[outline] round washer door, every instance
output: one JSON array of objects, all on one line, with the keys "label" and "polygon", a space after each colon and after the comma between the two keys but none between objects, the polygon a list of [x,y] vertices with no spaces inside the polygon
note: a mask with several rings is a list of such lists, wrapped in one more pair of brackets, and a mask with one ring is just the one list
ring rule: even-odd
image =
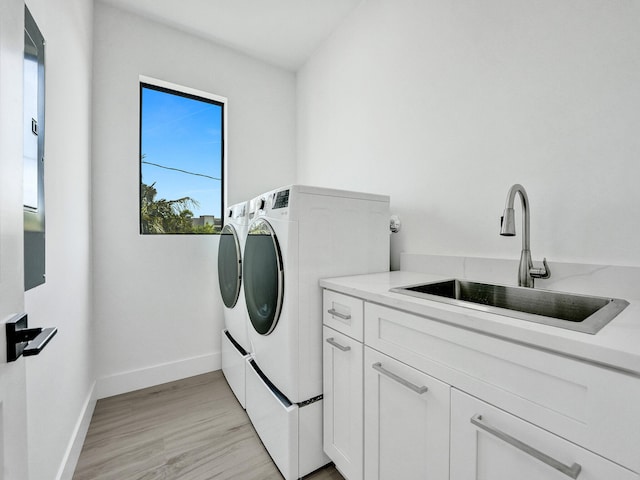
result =
[{"label": "round washer door", "polygon": [[249,228],[245,246],[244,267],[243,265],[245,299],[251,323],[256,331],[263,335],[268,335],[273,331],[277,323],[281,312],[284,290],[284,276],[282,258],[278,241],[272,226],[263,218],[254,221]]},{"label": "round washer door", "polygon": [[225,225],[222,230],[220,235],[218,257],[218,273],[221,296],[226,307],[233,308],[236,304],[240,293],[242,274],[242,256],[238,236],[235,228],[231,225]]}]

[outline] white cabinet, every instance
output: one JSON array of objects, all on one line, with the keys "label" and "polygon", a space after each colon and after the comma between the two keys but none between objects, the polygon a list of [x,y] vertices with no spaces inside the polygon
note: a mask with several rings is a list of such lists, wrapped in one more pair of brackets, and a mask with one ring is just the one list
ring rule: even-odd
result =
[{"label": "white cabinet", "polygon": [[365,346],[364,370],[365,380],[365,476],[366,480],[399,479],[407,480],[418,479],[445,480],[449,479],[449,431],[450,387],[434,378]]},{"label": "white cabinet", "polygon": [[565,480],[578,478],[582,480],[638,480],[638,475],[593,453],[462,392],[452,389],[451,402],[451,480],[478,480],[482,479],[501,480]]},{"label": "white cabinet", "polygon": [[640,426],[640,381],[637,376],[468,329],[456,327],[437,315],[427,316],[400,310],[401,304],[392,304],[396,308],[325,290],[324,337],[325,451],[348,480],[411,479],[448,480],[565,480],[572,477],[581,480],[640,480]]},{"label": "white cabinet", "polygon": [[349,480],[362,480],[363,474],[363,344],[326,326],[323,329],[323,375],[324,401],[323,422],[324,428],[323,447],[325,452],[332,460],[340,472]]},{"label": "white cabinet", "polygon": [[339,470],[347,480],[363,480],[363,356],[363,326],[364,304],[363,300],[324,289],[323,297],[323,449]]},{"label": "white cabinet", "polygon": [[640,444],[640,402],[628,400],[640,398],[640,382],[638,378],[613,369],[604,368],[581,361],[450,325],[437,319],[413,314],[376,304],[365,302],[364,336],[366,345],[432,376],[456,388],[527,421],[541,428],[636,472],[640,472],[640,456],[637,449]]}]

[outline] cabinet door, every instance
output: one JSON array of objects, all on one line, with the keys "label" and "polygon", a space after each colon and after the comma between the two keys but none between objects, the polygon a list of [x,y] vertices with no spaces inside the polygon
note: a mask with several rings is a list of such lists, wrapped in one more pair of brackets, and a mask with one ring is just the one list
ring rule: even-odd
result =
[{"label": "cabinet door", "polygon": [[480,479],[503,480],[567,480],[572,478],[582,480],[639,480],[638,475],[595,454],[462,392],[452,389],[451,400],[451,480],[473,480]]},{"label": "cabinet door", "polygon": [[363,345],[357,341],[325,326],[323,330],[323,377],[324,399],[323,423],[324,435],[323,444],[324,450],[347,480],[362,480],[363,472]]},{"label": "cabinet door", "polygon": [[364,363],[365,393],[365,476],[367,480],[397,479],[410,480],[414,479],[449,480],[449,439],[450,387],[436,379],[365,346]]}]

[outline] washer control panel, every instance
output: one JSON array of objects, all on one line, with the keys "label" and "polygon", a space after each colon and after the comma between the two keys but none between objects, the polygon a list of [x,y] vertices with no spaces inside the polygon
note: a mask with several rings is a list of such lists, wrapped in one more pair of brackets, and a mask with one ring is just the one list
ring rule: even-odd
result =
[{"label": "washer control panel", "polygon": [[283,190],[276,193],[275,202],[274,200],[273,207],[271,208],[275,209],[284,208],[288,207],[289,203],[289,190],[287,189],[288,190]]}]

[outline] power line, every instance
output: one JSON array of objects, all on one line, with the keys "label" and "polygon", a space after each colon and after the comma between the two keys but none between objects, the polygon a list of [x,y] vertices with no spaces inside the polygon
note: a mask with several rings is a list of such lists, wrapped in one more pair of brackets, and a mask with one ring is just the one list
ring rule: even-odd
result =
[{"label": "power line", "polygon": [[154,163],[142,160],[141,163],[150,165],[169,170],[177,171],[183,173],[208,178],[214,180],[221,181],[221,179],[207,175],[188,171],[172,167],[170,167]]}]

